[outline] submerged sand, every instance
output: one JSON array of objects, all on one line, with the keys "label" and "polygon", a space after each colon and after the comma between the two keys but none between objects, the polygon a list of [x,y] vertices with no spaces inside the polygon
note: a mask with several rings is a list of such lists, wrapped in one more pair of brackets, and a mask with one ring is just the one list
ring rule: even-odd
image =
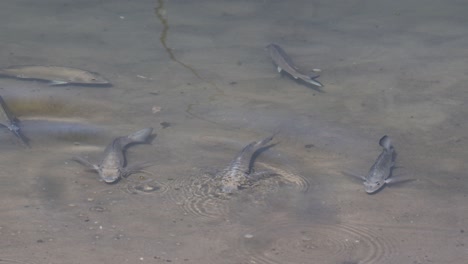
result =
[{"label": "submerged sand", "polygon": [[[50,0],[41,2],[18,0],[0,2],[1,67],[16,65],[54,65],[74,67],[98,72],[112,81],[114,87],[49,87],[46,83],[0,78],[0,93],[22,121],[33,148],[25,149],[6,132],[0,133],[2,152],[0,156],[0,263],[320,263],[329,264],[374,263],[427,263],[462,264],[468,259],[466,231],[468,227],[466,160],[466,100],[468,21],[463,3],[456,1],[226,1],[92,1]],[[222,169],[244,145],[276,132],[276,144],[258,157],[258,170],[269,169],[283,174],[283,181],[271,178],[224,200],[213,196],[207,179],[218,169]],[[69,159],[77,154],[97,163],[104,148],[112,139],[149,126],[154,127],[156,136],[150,144],[133,146],[127,150],[128,162],[154,161],[154,166],[115,185],[106,185],[95,175]],[[360,182],[343,175],[342,171],[364,175],[381,151],[378,141],[385,134],[391,137],[398,154],[395,175],[416,180],[389,187],[374,195],[366,195]],[[263,48],[271,41],[280,44],[302,70],[322,69],[319,81],[325,85],[321,91],[278,74]]]}]

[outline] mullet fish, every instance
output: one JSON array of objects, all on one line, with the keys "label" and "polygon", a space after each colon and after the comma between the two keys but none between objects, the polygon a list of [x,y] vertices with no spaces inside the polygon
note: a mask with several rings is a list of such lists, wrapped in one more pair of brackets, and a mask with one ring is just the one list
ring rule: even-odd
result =
[{"label": "mullet fish", "polygon": [[216,175],[216,179],[217,178],[221,180],[221,191],[225,193],[231,193],[237,190],[241,187],[248,184],[251,181],[262,176],[265,173],[252,173],[252,168],[251,166],[253,161],[252,158],[254,154],[261,150],[273,139],[274,135],[273,135],[262,140],[253,142],[244,147],[240,153],[235,157],[227,167]]},{"label": "mullet fish", "polygon": [[274,63],[277,67],[278,72],[284,71],[291,75],[294,79],[300,79],[306,82],[319,87],[324,86],[319,82],[314,80],[320,76],[310,76],[301,72],[298,67],[294,64],[292,60],[287,54],[279,45],[273,43],[266,46],[266,50],[267,50]]},{"label": "mullet fish", "polygon": [[385,184],[394,183],[393,179],[391,178],[392,170],[395,164],[395,157],[396,153],[394,148],[389,137],[385,135],[380,140],[378,144],[384,148],[381,153],[375,162],[370,169],[367,176],[358,176],[353,174],[345,173],[345,174],[359,178],[364,181],[364,185],[365,191],[369,194],[375,193],[379,190],[384,187]]},{"label": "mullet fish", "polygon": [[50,85],[65,85],[70,84],[93,85],[110,85],[109,81],[97,73],[70,67],[48,66],[13,66],[6,68],[0,69],[0,76],[31,80],[37,80],[48,81]]},{"label": "mullet fish", "polygon": [[126,164],[124,154],[125,149],[129,144],[140,143],[145,143],[152,132],[154,128],[146,128],[125,136],[116,138],[107,146],[104,152],[104,156],[100,164],[93,164],[81,157],[74,157],[73,160],[97,172],[102,180],[107,183],[113,183],[118,181],[121,177],[125,177],[142,169],[149,166],[151,164],[145,163],[136,164],[125,167]]}]

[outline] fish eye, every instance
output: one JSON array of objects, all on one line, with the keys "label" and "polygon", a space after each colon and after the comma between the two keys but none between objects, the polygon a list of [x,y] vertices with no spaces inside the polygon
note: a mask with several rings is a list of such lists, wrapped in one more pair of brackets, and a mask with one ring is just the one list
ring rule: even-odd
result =
[{"label": "fish eye", "polygon": [[380,186],[380,182],[377,182],[377,186]]}]

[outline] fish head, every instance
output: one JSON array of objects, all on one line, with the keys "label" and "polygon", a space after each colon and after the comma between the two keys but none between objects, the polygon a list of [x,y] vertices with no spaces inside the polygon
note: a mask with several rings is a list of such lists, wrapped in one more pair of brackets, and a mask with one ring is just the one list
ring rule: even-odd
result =
[{"label": "fish head", "polygon": [[223,185],[221,189],[223,193],[230,194],[238,190],[238,187],[236,186],[225,185],[224,187]]},{"label": "fish head", "polygon": [[223,193],[230,194],[236,192],[238,189],[238,184],[237,184],[233,182],[223,182],[222,185],[221,190]]},{"label": "fish head", "polygon": [[120,179],[121,175],[121,173],[119,169],[117,168],[99,168],[98,173],[102,180],[107,183],[114,183]]},{"label": "fish head", "polygon": [[93,72],[85,72],[85,73],[77,75],[73,77],[68,80],[69,83],[77,83],[86,84],[103,85],[107,85],[111,83],[106,79],[97,73]]},{"label": "fish head", "polygon": [[365,189],[366,193],[371,194],[376,192],[380,189],[385,185],[385,181],[379,182],[381,181],[365,181],[364,184]]}]

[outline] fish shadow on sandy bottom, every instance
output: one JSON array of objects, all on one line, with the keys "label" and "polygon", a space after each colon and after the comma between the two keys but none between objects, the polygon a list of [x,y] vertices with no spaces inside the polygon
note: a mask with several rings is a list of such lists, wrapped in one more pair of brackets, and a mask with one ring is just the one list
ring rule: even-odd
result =
[{"label": "fish shadow on sandy bottom", "polygon": [[97,141],[103,138],[105,129],[95,125],[78,122],[41,119],[37,119],[33,120],[22,120],[22,129],[31,139],[31,141],[34,145],[34,141],[43,144],[49,141],[49,143],[53,140],[73,142],[80,142]]}]

